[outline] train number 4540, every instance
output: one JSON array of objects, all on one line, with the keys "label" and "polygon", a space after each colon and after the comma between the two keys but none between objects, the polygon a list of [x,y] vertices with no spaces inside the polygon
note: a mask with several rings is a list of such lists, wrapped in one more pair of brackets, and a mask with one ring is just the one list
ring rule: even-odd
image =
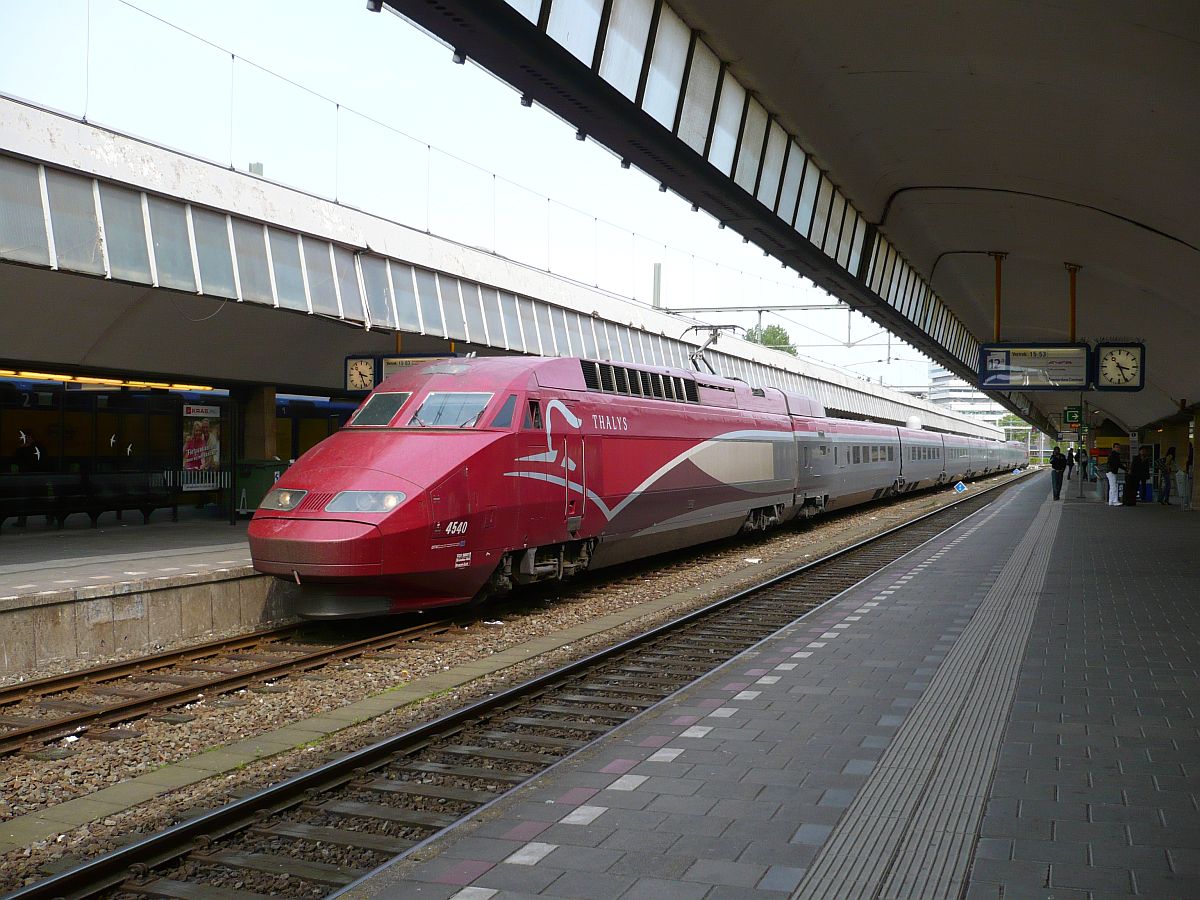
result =
[{"label": "train number 4540", "polygon": [[463,519],[458,521],[452,521],[447,524],[444,531],[445,535],[461,535],[466,533],[468,529],[468,522]]}]

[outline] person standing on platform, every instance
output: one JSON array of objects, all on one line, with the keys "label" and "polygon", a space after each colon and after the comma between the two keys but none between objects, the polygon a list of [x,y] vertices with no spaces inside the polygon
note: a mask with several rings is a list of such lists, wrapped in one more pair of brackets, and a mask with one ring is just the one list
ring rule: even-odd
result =
[{"label": "person standing on platform", "polygon": [[1107,470],[1106,475],[1108,483],[1108,506],[1120,506],[1118,495],[1118,475],[1125,467],[1121,455],[1119,445],[1113,445],[1107,460]]},{"label": "person standing on platform", "polygon": [[1160,462],[1161,489],[1159,503],[1163,505],[1169,505],[1172,486],[1176,476],[1177,467],[1175,458],[1176,452],[1174,447],[1170,447]]},{"label": "person standing on platform", "polygon": [[1063,482],[1063,472],[1068,467],[1067,457],[1062,454],[1059,447],[1054,446],[1050,460],[1052,484],[1053,500],[1059,500]]},{"label": "person standing on platform", "polygon": [[1192,447],[1189,442],[1187,458],[1183,466],[1178,466],[1176,471],[1177,491],[1180,498],[1181,509],[1191,509],[1191,482]]},{"label": "person standing on platform", "polygon": [[1075,452],[1073,448],[1069,448],[1066,457],[1066,480],[1071,480],[1076,461]]},{"label": "person standing on platform", "polygon": [[1123,499],[1123,506],[1135,506],[1138,500],[1138,496],[1146,479],[1149,475],[1148,446],[1141,446],[1137,456],[1132,458],[1126,471]]}]

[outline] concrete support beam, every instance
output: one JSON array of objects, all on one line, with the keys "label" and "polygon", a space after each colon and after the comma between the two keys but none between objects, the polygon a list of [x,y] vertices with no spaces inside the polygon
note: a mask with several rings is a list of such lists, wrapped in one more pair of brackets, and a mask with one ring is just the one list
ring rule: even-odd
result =
[{"label": "concrete support beam", "polygon": [[269,460],[278,457],[276,437],[276,389],[272,386],[263,386],[252,389],[245,403],[243,459]]}]

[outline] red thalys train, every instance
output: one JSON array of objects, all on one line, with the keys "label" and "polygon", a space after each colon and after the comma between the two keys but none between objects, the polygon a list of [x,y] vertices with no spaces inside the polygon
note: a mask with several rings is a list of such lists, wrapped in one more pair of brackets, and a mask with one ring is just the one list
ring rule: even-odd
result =
[{"label": "red thalys train", "polygon": [[515,585],[553,579],[880,498],[1025,465],[1023,446],[825,416],[823,406],[804,396],[689,371],[565,358],[494,357],[429,363],[390,377],[372,392],[343,429],[304,454],[268,493],[248,529],[255,568],[299,583],[298,614],[311,618],[369,616],[467,602],[510,590]]}]

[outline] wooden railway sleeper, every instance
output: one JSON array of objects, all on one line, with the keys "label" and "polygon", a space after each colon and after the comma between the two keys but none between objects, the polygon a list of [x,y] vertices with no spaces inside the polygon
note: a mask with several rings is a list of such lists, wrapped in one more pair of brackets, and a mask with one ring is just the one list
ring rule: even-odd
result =
[{"label": "wooden railway sleeper", "polygon": [[276,875],[285,875],[307,881],[341,887],[360,877],[366,871],[327,863],[308,861],[282,855],[221,850],[209,852],[192,851],[188,858],[204,865],[255,871]]}]

